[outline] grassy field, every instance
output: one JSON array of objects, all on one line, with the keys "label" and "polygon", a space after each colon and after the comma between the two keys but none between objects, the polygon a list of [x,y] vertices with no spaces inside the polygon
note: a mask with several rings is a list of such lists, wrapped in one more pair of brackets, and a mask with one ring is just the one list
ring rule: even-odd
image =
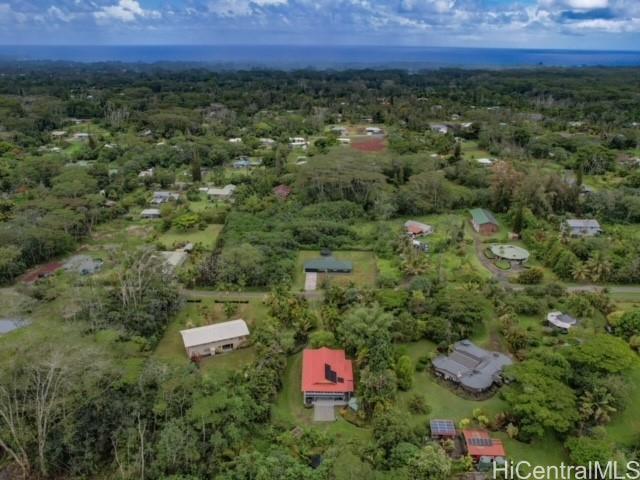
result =
[{"label": "grassy field", "polygon": [[200,246],[205,249],[211,249],[215,244],[219,235],[223,228],[223,225],[213,224],[214,225],[209,225],[203,230],[196,230],[188,232],[178,232],[173,229],[165,233],[158,237],[158,242],[160,242],[166,250],[171,250],[180,245],[183,245],[187,243],[193,243]]},{"label": "grassy field", "polygon": [[637,442],[640,429],[640,361],[638,361],[630,372],[624,375],[630,389],[627,408],[620,414],[613,417],[613,421],[606,427],[608,433],[613,440],[618,443],[626,446],[630,446]]},{"label": "grassy field", "polygon": [[[359,286],[374,286],[377,278],[377,267],[375,254],[371,252],[353,251],[337,251],[332,253],[337,260],[349,261],[353,262],[353,271],[349,274],[340,274],[330,275],[330,281],[337,284],[345,285],[352,282]],[[299,252],[296,264],[296,269],[294,281],[294,290],[300,290],[304,289],[305,274],[304,271],[304,263],[320,256],[320,251],[310,251],[306,250]]]},{"label": "grassy field", "polygon": [[467,160],[472,160],[480,158],[491,158],[490,153],[486,151],[479,148],[477,142],[473,141],[463,141],[462,144],[462,149],[463,157]]}]

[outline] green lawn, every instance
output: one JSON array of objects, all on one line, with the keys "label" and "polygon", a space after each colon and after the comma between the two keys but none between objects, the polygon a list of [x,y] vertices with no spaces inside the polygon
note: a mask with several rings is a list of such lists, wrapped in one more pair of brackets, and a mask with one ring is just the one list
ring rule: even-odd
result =
[{"label": "green lawn", "polygon": [[625,410],[618,415],[613,417],[613,421],[606,427],[608,433],[615,442],[626,446],[630,446],[637,442],[640,429],[640,361],[638,361],[630,372],[625,373],[625,378],[630,389],[627,406]]},{"label": "green lawn", "polygon": [[[496,395],[487,400],[479,401],[466,399],[457,395],[450,389],[437,382],[427,368],[424,372],[415,372],[413,388],[409,391],[398,393],[398,406],[403,410],[408,411],[407,403],[410,397],[416,393],[424,396],[426,402],[431,408],[431,413],[427,415],[412,415],[412,421],[416,424],[426,422],[431,418],[438,418],[451,419],[457,422],[464,418],[470,418],[474,409],[480,408],[490,417],[502,411],[505,406],[504,402]],[[435,351],[435,345],[431,342],[425,340],[406,345],[407,353],[412,359],[415,365],[420,356],[429,354]]]},{"label": "green lawn", "polygon": [[[345,285],[352,281],[359,286],[375,286],[377,277],[377,266],[375,253],[363,251],[336,251],[332,253],[336,259],[340,260],[353,262],[353,271],[349,274],[340,274],[330,275],[330,281],[338,284]],[[304,271],[304,263],[320,256],[320,251],[310,251],[306,250],[299,252],[296,264],[296,270],[294,280],[294,290],[300,290],[304,289],[305,274]]]},{"label": "green lawn", "polygon": [[462,144],[462,149],[463,157],[467,160],[471,160],[481,158],[490,158],[492,157],[490,153],[486,151],[479,148],[476,141],[463,141]]},{"label": "green lawn", "polygon": [[215,244],[219,235],[223,228],[223,225],[213,224],[214,225],[209,225],[203,230],[196,230],[189,232],[178,232],[173,229],[161,235],[158,240],[166,250],[171,250],[177,246],[187,243],[193,243],[207,249],[211,249]]},{"label": "green lawn", "polygon": [[503,432],[496,432],[491,435],[503,441],[509,459],[513,462],[524,461],[528,461],[533,465],[560,465],[562,462],[569,463],[566,451],[561,441],[549,434],[542,439],[534,441],[530,443],[524,443],[510,438]]}]

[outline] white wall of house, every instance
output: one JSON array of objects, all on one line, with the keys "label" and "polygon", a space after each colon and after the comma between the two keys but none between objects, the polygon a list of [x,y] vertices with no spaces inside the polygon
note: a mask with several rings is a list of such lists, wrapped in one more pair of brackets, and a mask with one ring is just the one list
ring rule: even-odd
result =
[{"label": "white wall of house", "polygon": [[248,337],[244,336],[242,337],[237,337],[195,346],[187,347],[187,353],[189,357],[197,355],[202,356],[209,356],[227,352],[228,351],[232,351],[243,345],[246,341]]}]

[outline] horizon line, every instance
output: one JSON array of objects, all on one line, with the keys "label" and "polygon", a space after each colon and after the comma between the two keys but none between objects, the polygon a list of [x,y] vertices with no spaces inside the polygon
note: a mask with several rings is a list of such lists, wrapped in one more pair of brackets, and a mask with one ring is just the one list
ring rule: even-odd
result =
[{"label": "horizon line", "polygon": [[89,48],[123,48],[182,47],[198,47],[219,48],[240,47],[263,48],[275,47],[282,48],[360,48],[411,49],[454,49],[477,50],[501,50],[524,51],[571,52],[595,52],[640,53],[640,49],[634,49],[564,48],[531,47],[523,48],[518,47],[470,46],[449,46],[427,45],[393,45],[371,44],[283,44],[276,43],[270,44],[251,44],[247,43],[227,44],[191,44],[171,43],[163,44],[159,43],[149,44],[140,43],[122,44],[38,44],[6,44],[0,43],[0,48],[25,48],[33,47],[56,48],[76,48],[80,47]]}]

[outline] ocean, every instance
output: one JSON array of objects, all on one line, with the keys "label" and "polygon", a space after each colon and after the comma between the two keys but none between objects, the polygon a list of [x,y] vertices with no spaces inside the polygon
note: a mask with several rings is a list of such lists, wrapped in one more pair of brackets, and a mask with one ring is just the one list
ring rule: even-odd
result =
[{"label": "ocean", "polygon": [[175,62],[200,63],[230,68],[247,67],[290,68],[396,68],[417,69],[455,67],[468,68],[509,68],[542,66],[553,67],[579,67],[598,66],[619,67],[640,66],[640,51],[562,50],[423,47],[355,46],[242,46],[168,45],[164,46],[0,46],[0,61],[38,61],[103,62],[148,63]]}]

